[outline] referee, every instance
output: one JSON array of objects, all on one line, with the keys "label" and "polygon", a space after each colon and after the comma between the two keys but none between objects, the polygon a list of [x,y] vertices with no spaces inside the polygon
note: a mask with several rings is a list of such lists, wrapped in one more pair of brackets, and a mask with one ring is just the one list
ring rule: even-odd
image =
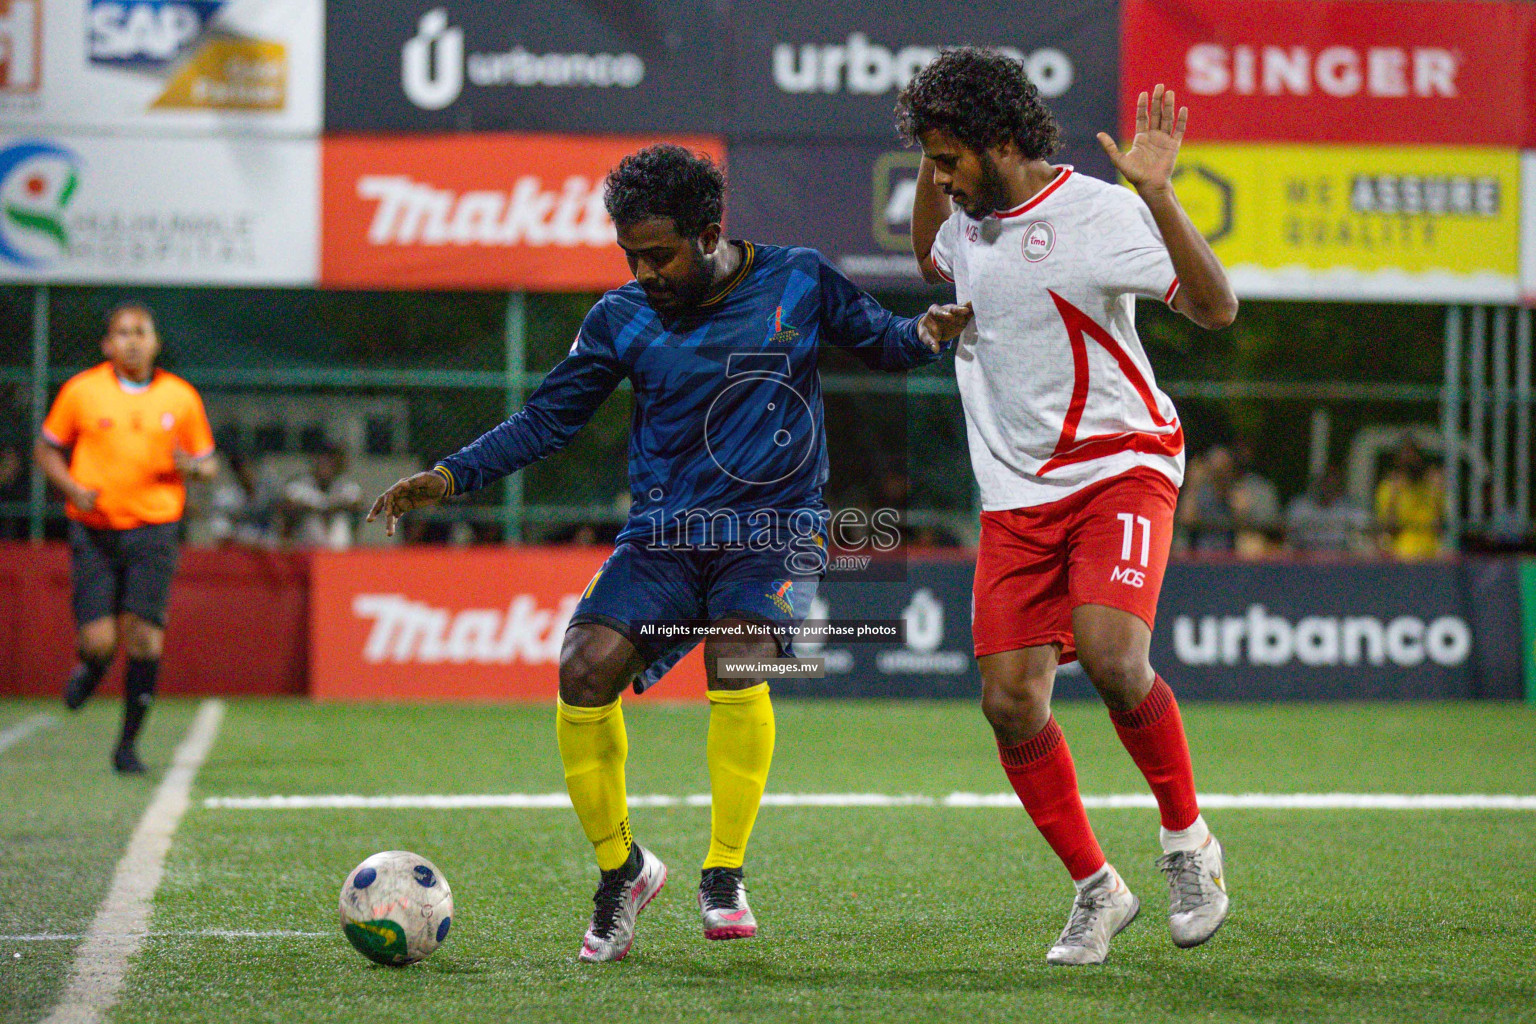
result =
[{"label": "referee", "polygon": [[170,584],[177,564],[179,523],[185,507],[185,478],[211,478],[216,472],[213,439],[201,399],[189,383],[153,365],[161,349],[152,313],[146,305],[130,300],[109,312],[102,348],[106,361],[69,379],[59,391],[34,448],[35,463],[66,498],[72,565],[72,599],[80,661],[65,686],[64,702],[73,711],[81,707],[98,685],[122,644],[127,656],[123,726],[111,763],[118,773],[139,774],[145,770],[135,750],[136,739],[155,693]]}]

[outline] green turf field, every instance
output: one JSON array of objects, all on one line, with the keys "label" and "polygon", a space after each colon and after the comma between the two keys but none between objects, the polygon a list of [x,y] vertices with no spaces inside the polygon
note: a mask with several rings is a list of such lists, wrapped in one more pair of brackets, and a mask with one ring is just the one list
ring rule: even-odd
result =
[{"label": "green turf field", "polygon": [[[1536,1021],[1536,810],[1213,810],[1206,815],[1227,848],[1233,917],[1208,946],[1183,952],[1170,945],[1152,809],[1091,810],[1104,849],[1143,899],[1143,912],[1100,968],[1048,969],[1042,956],[1064,921],[1072,892],[1060,868],[1018,807],[766,807],[760,816],[747,871],[761,936],[728,944],[703,942],[692,893],[708,833],[708,809],[686,806],[636,808],[634,830],[673,870],[667,889],[642,917],[634,953],[616,966],[575,962],[595,880],[589,849],[570,810],[462,809],[238,810],[204,805],[211,796],[550,793],[563,789],[549,708],[339,707],[286,702],[234,702],[194,787],[153,906],[149,938],[130,969],[114,1021],[215,1022],[936,1021]],[[39,1021],[59,998],[79,936],[90,924],[125,846],[158,781],[113,778],[105,762],[119,707],[100,700],[73,718],[51,704],[0,701],[0,730],[39,712],[58,719],[0,754],[0,1022]],[[1490,704],[1184,707],[1202,792],[1536,793],[1536,709]],[[971,705],[781,702],[772,793],[994,794],[1006,789],[985,724]],[[372,851],[407,847],[433,859],[452,882],[457,910],[450,939],[428,962],[404,970],[374,967],[351,950],[336,927],[336,894],[347,871]],[[682,796],[706,792],[703,707],[629,703],[631,793]],[[1057,708],[1088,795],[1145,792],[1100,708],[1070,704]],[[166,700],[151,719],[145,760],[162,769],[193,716],[194,704]]]}]

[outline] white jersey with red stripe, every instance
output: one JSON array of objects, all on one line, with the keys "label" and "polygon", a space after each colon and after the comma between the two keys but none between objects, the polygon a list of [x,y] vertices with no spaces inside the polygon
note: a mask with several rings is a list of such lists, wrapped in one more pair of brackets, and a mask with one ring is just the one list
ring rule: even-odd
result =
[{"label": "white jersey with red stripe", "polygon": [[1156,387],[1153,371],[1134,327],[1136,294],[1171,303],[1179,285],[1172,263],[1149,209],[1134,192],[1061,167],[1050,184],[1022,206],[977,220],[958,210],[940,227],[932,252],[935,268],[956,286],[958,302],[972,302],[975,316],[956,349],[956,373],[966,415],[970,454],[984,510],[1002,510],[1042,505],[1140,465],[1160,471],[1179,486],[1184,472],[1184,435],[1171,399]]}]

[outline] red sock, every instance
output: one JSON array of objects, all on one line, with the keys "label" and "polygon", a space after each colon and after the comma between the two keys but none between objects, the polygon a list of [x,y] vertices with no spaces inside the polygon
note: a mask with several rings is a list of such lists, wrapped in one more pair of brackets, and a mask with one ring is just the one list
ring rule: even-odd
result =
[{"label": "red sock", "polygon": [[1140,705],[1128,712],[1111,712],[1110,716],[1122,743],[1146,778],[1159,806],[1162,826],[1170,830],[1182,830],[1193,824],[1199,813],[1189,751],[1180,713],[1173,692],[1158,675],[1149,693]]},{"label": "red sock", "polygon": [[1000,759],[1011,784],[1036,826],[1075,880],[1087,878],[1103,867],[1106,861],[1091,828],[1079,793],[1074,763],[1060,728],[1053,716],[1037,735],[1017,746],[999,746]]}]

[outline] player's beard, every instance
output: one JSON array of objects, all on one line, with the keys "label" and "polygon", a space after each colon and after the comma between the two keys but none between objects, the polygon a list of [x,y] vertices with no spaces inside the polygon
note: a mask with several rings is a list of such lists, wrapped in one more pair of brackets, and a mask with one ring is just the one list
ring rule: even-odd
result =
[{"label": "player's beard", "polygon": [[1011,204],[1007,183],[994,158],[987,152],[978,153],[978,161],[981,171],[972,207],[966,209],[967,214],[978,220],[986,216],[1009,208]]},{"label": "player's beard", "polygon": [[667,291],[661,293],[647,292],[647,298],[653,308],[662,313],[673,314],[698,306],[707,295],[712,283],[709,263],[705,259],[701,245],[695,241],[688,246],[689,273],[684,278],[676,279]]}]

